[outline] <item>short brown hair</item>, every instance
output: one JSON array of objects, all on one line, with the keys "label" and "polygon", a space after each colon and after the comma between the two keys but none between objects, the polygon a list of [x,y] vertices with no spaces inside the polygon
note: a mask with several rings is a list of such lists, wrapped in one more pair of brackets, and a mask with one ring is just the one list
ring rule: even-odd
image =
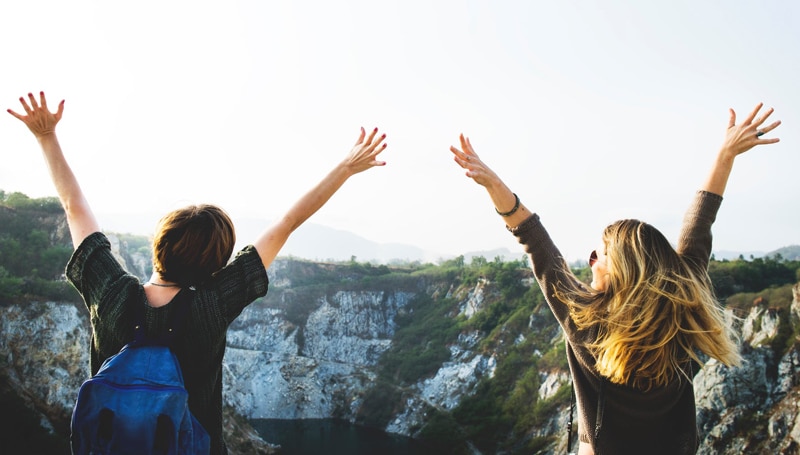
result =
[{"label": "short brown hair", "polygon": [[153,255],[154,271],[158,273],[163,280],[177,283],[184,287],[202,284],[227,263],[232,253],[235,242],[235,233],[232,221],[225,211],[214,205],[203,204],[190,206],[170,212],[159,221],[153,240]]}]

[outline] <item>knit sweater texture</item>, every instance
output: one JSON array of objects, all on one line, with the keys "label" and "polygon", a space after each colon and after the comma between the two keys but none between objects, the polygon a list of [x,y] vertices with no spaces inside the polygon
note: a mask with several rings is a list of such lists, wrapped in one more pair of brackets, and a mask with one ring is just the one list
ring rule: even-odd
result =
[{"label": "knit sweater texture", "polygon": [[[208,283],[194,289],[182,289],[180,293],[193,292],[192,299],[181,334],[172,346],[181,366],[186,388],[189,394],[189,409],[211,436],[211,454],[226,454],[227,450],[222,435],[222,364],[226,343],[227,328],[246,306],[267,293],[268,281],[266,271],[254,247],[247,246],[226,266],[214,275]],[[139,278],[126,272],[113,255],[109,241],[104,234],[97,232],[87,237],[74,252],[66,268],[67,278],[82,296],[89,312],[92,331],[90,353],[91,374],[95,375],[103,362],[133,339],[135,309],[138,304],[145,307],[145,330],[149,337],[165,332],[167,321],[175,307],[175,299],[166,305],[156,308],[149,305]]]},{"label": "knit sweater texture", "polygon": [[[596,455],[655,454],[683,455],[696,453],[698,444],[693,383],[679,374],[669,385],[644,391],[625,385],[613,384],[598,373],[595,367],[595,358],[586,346],[597,338],[597,328],[579,330],[570,318],[568,305],[556,298],[555,287],[586,287],[574,275],[542,224],[537,213],[533,215],[511,231],[529,254],[535,276],[553,313],[565,334],[568,360],[577,402],[578,418],[578,433],[580,441],[591,444]],[[698,191],[684,218],[676,249],[678,253],[700,270],[707,270],[712,244],[711,228],[722,200],[721,196],[703,191]],[[692,377],[691,368],[688,362],[686,372]],[[602,388],[602,400],[598,400]]]}]

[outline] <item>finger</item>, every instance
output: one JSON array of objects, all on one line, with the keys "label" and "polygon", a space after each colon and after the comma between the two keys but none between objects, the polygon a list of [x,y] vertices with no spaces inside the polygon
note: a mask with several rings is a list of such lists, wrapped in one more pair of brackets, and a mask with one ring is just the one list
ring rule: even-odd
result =
[{"label": "finger", "polygon": [[61,100],[58,106],[57,112],[56,112],[55,116],[57,121],[59,121],[62,116],[64,108],[65,100]]},{"label": "finger", "polygon": [[14,111],[10,109],[7,109],[7,112],[16,118],[22,121],[24,121],[22,116]]},{"label": "finger", "polygon": [[[373,158],[377,157],[377,155],[384,151],[387,147],[388,143],[383,143],[374,151]],[[382,166],[386,165],[386,161],[379,161],[375,159],[372,164],[375,166]]]},{"label": "finger", "polygon": [[[360,154],[360,160],[365,161],[367,165],[373,166],[386,164],[385,163],[377,160],[377,156],[385,150],[388,144],[386,143],[378,143],[362,148],[362,152],[364,152]],[[382,140],[382,138],[378,140]]]},{"label": "finger", "polygon": [[32,111],[30,107],[24,97],[20,97],[19,99],[27,115],[31,115]]},{"label": "finger", "polygon": [[462,159],[464,159],[465,155],[466,155],[462,149],[460,149],[454,146],[451,146],[450,149],[451,152],[455,155]]},{"label": "finger", "polygon": [[28,97],[31,103],[31,105],[33,109],[37,109],[39,107],[37,102],[33,94],[32,93],[28,93]]},{"label": "finger", "polygon": [[43,109],[47,109],[47,105],[45,96],[43,91],[40,91],[39,93],[40,99],[39,104]]},{"label": "finger", "polygon": [[774,108],[769,108],[764,114],[757,119],[754,123],[757,126],[759,126],[768,119],[769,116],[774,112]]},{"label": "finger", "polygon": [[751,113],[748,116],[744,121],[743,123],[746,124],[750,124],[756,116],[761,108],[763,107],[763,103],[758,103]]},{"label": "finger", "polygon": [[370,134],[366,142],[366,144],[371,144],[374,138],[378,131],[378,129],[379,128],[375,127]]},{"label": "finger", "polygon": [[463,169],[467,170],[467,174],[469,177],[469,169],[467,166],[467,162],[463,159],[457,156],[454,156],[453,161]]},{"label": "finger", "polygon": [[729,108],[729,118],[728,129],[729,129],[735,126],[736,116],[735,111],[731,108]]},{"label": "finger", "polygon": [[451,145],[450,150],[453,155],[453,158],[456,163],[460,165],[462,164],[462,160],[461,156],[462,152],[457,148]]},{"label": "finger", "polygon": [[469,138],[462,135],[462,144],[467,161],[470,161],[471,157],[478,158],[476,154]]},{"label": "finger", "polygon": [[778,120],[765,127],[758,130],[757,132],[759,137],[767,133],[768,133],[776,128],[781,124],[781,120]]},{"label": "finger", "polygon": [[358,145],[362,143],[366,135],[365,130],[362,126],[360,129],[360,134],[358,139],[355,144],[356,145]]},{"label": "finger", "polygon": [[466,169],[469,164],[470,160],[468,155],[455,147],[451,146],[450,149],[454,156],[454,161],[461,167]]},{"label": "finger", "polygon": [[[373,152],[380,147],[379,147],[386,137],[386,134],[382,134],[373,145],[372,143],[369,148],[371,153]],[[386,144],[384,142],[383,147],[385,148]]]},{"label": "finger", "polygon": [[473,155],[477,156],[472,145],[470,140],[469,137],[466,137],[467,149],[468,152]]},{"label": "finger", "polygon": [[782,122],[779,120],[776,121],[766,127],[765,130],[767,132],[774,130],[776,128],[781,125]]},{"label": "finger", "polygon": [[468,150],[468,144],[466,138],[463,133],[461,134],[460,134],[459,138],[461,145],[462,150],[465,152]]}]

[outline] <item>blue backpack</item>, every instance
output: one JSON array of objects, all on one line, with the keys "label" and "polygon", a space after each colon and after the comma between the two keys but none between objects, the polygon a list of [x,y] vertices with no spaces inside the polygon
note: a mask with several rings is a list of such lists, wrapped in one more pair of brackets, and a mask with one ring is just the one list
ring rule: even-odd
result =
[{"label": "blue backpack", "polygon": [[210,453],[210,437],[189,410],[188,397],[179,363],[170,346],[180,324],[184,323],[192,292],[182,289],[172,304],[177,304],[168,322],[170,329],[166,335],[158,339],[147,339],[144,334],[144,304],[137,305],[134,341],[123,347],[120,352],[107,359],[96,374],[81,385],[72,415],[71,426],[71,446],[73,455],[144,454],[162,455],[205,454]]}]

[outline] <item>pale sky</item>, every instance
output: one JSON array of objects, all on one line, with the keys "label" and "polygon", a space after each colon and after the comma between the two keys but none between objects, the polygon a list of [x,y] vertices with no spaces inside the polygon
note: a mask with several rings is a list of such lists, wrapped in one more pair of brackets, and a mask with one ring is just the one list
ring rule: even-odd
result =
[{"label": "pale sky", "polygon": [[[387,134],[386,166],[353,177],[310,222],[350,231],[378,243],[405,243],[447,254],[504,247],[522,252],[495,212],[485,191],[465,176],[448,150],[462,132],[469,135],[477,152],[542,220],[568,259],[584,258],[598,243],[602,228],[618,218],[638,218],[656,225],[674,242],[685,207],[703,180],[723,138],[730,107],[742,118],[761,101],[784,123],[771,135],[782,142],[754,149],[737,160],[714,231],[714,250],[768,251],[800,242],[800,156],[798,130],[800,123],[800,2],[788,1],[401,1],[31,1],[4,2],[0,10],[0,37],[4,62],[0,76],[0,106],[19,110],[18,96],[44,89],[52,106],[66,98],[65,115],[58,128],[62,146],[103,228],[125,233],[129,228],[109,224],[117,213],[139,214],[151,227],[162,213],[189,203],[207,202],[222,205],[236,219],[262,218],[266,227],[350,151],[360,128],[378,127]],[[56,195],[34,138],[20,122],[4,113],[0,126],[0,188],[36,197]]]}]

